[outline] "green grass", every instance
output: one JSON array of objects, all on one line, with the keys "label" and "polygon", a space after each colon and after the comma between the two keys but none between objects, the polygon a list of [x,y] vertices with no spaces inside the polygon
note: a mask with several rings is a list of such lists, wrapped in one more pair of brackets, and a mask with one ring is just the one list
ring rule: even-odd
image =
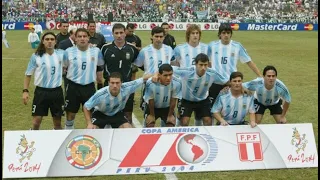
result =
[{"label": "green grass", "polygon": [[[278,78],[282,80],[289,89],[292,97],[292,101],[287,116],[288,123],[312,123],[314,130],[316,142],[318,142],[318,70],[317,48],[318,32],[258,32],[240,31],[233,34],[233,40],[241,42],[257,66],[261,71],[267,65],[274,65],[278,71]],[[23,105],[22,100],[22,94],[24,75],[30,56],[33,51],[27,41],[27,36],[30,31],[7,31],[7,36],[11,47],[7,50],[3,45],[2,64],[2,108],[2,135],[4,130],[27,130],[31,125],[31,106],[34,89],[33,80],[30,87],[30,99],[28,105]],[[175,173],[179,179],[262,179],[317,179],[318,174],[317,172],[318,168],[305,168],[300,169],[261,170],[247,171],[214,172],[196,173]],[[72,180],[81,179],[85,180],[110,179],[165,179],[164,174],[156,174],[152,175],[135,175],[86,177],[62,178],[56,178]],[[245,74],[244,81],[248,81],[255,78],[255,74],[251,71],[247,65],[239,63],[237,69]],[[202,42],[207,43],[217,39],[217,31],[204,31],[202,34]],[[144,47],[150,43],[150,32],[144,31],[136,31],[142,40]],[[142,113],[138,107],[140,96],[140,91],[136,92],[136,103],[134,112],[140,122],[142,122]],[[76,128],[86,128],[83,114],[80,110],[76,118]],[[172,33],[175,37],[178,44],[185,42],[185,31],[177,31]],[[45,116],[41,125],[41,129],[52,129],[52,119]],[[267,111],[262,122],[268,124],[274,123],[273,119]],[[140,70],[137,77],[143,75]],[[64,124],[65,118],[62,119]],[[192,120],[190,124],[194,124]]]}]

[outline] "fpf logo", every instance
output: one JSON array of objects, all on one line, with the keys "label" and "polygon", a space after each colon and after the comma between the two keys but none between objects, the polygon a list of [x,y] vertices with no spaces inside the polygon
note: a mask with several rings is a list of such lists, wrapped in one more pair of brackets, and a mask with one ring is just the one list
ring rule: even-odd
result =
[{"label": "fpf logo", "polygon": [[262,161],[263,159],[262,147],[261,142],[260,133],[256,132],[258,133],[237,133],[237,140],[239,153],[239,157],[240,161],[252,161],[250,162],[257,161]]},{"label": "fpf logo", "polygon": [[305,24],[304,26],[304,30],[308,30],[309,31],[313,30],[314,26],[313,28],[313,24]]},{"label": "fpf logo", "polygon": [[101,159],[102,155],[102,149],[100,143],[94,138],[90,136],[86,135],[79,135],[71,140],[68,144],[65,151],[66,157],[69,163],[76,168],[84,170],[92,168],[98,164]]},{"label": "fpf logo", "polygon": [[[196,134],[190,134],[178,133],[176,134],[143,134],[139,136],[135,142],[122,161],[119,166],[120,168],[129,167],[135,167],[158,166],[176,166],[202,163],[203,165],[210,162],[214,160],[218,152],[217,150],[218,148],[216,143],[213,138],[208,137]],[[214,149],[214,151],[210,152],[210,149]]]},{"label": "fpf logo", "polygon": [[234,31],[239,30],[239,24],[231,24],[231,26],[232,30],[236,30]]}]

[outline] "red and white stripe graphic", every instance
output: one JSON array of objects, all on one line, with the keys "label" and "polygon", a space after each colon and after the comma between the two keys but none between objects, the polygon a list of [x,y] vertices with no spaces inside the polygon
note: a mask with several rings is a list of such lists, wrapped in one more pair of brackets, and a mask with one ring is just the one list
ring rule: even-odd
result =
[{"label": "red and white stripe graphic", "polygon": [[263,155],[261,143],[260,134],[258,133],[237,133],[237,138],[239,154],[240,161],[262,161],[263,159]]},{"label": "red and white stripe graphic", "polygon": [[171,166],[186,165],[178,156],[176,149],[176,145],[178,140],[184,134],[143,134],[138,137],[136,141],[133,145],[120,164],[119,167],[134,167],[155,166]]}]

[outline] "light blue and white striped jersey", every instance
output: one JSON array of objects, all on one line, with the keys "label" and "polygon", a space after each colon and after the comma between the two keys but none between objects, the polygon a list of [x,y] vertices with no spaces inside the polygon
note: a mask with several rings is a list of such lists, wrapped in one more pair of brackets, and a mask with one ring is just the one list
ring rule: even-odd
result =
[{"label": "light blue and white striped jersey", "polygon": [[139,79],[132,81],[124,83],[121,86],[119,94],[115,97],[111,95],[109,88],[109,86],[107,86],[97,91],[84,105],[84,106],[87,110],[91,110],[93,108],[103,113],[108,116],[112,116],[114,115],[125,108],[126,103],[131,94],[135,92],[137,88],[138,88],[143,84],[143,80],[144,79],[140,78]]},{"label": "light blue and white striped jersey", "polygon": [[199,54],[201,53],[208,54],[208,45],[200,42],[197,47],[193,47],[187,43],[182,44],[177,46],[174,50],[174,56],[177,61],[180,65],[180,67],[190,67],[194,65],[195,65],[195,57]]},{"label": "light blue and white striped jersey", "polygon": [[67,78],[75,83],[83,85],[86,85],[96,81],[96,76],[97,66],[101,66],[104,65],[103,57],[101,52],[99,48],[95,47],[91,47],[84,51],[79,50],[76,46],[75,46],[67,49],[66,48],[64,59],[64,66],[69,68],[68,69],[67,74]]},{"label": "light blue and white striped jersey", "polygon": [[139,53],[138,57],[137,58],[134,62],[135,65],[139,67],[140,67],[144,66],[144,70],[145,74],[153,74],[157,72],[158,72],[159,67],[163,64],[170,64],[173,56],[173,51],[171,47],[164,44],[162,46],[159,50],[154,48],[152,44],[150,44],[142,49]]},{"label": "light blue and white striped jersey", "polygon": [[244,87],[251,91],[255,91],[254,97],[262,104],[266,106],[269,106],[277,104],[279,102],[280,98],[283,98],[286,102],[290,103],[291,101],[291,97],[290,93],[288,89],[283,82],[278,79],[277,78],[273,88],[269,90],[266,89],[264,83],[264,79],[262,78],[257,78],[253,80],[245,83],[243,83],[243,87]]},{"label": "light blue and white striped jersey", "polygon": [[145,91],[145,93],[143,97],[144,101],[148,103],[150,99],[154,99],[155,108],[168,108],[170,105],[170,99],[173,98],[181,99],[182,97],[182,85],[181,80],[175,77],[173,77],[172,82],[168,85],[167,86],[163,85],[159,82],[154,83],[151,79],[146,82]]},{"label": "light blue and white striped jersey", "polygon": [[231,93],[230,89],[227,93],[224,93],[218,96],[216,101],[211,109],[211,113],[220,113],[223,119],[227,121],[230,124],[240,124],[244,121],[245,117],[248,113],[255,113],[254,102],[254,97],[246,94],[244,94],[238,97],[234,97]]},{"label": "light blue and white striped jersey", "polygon": [[210,61],[212,65],[212,68],[222,75],[229,78],[231,73],[237,71],[237,63],[239,59],[241,63],[246,63],[250,61],[251,61],[251,57],[248,54],[245,49],[239,42],[233,41],[231,40],[229,44],[227,45],[222,44],[220,40],[216,41],[214,41],[208,44],[208,54]]},{"label": "light blue and white striped jersey", "polygon": [[30,75],[35,74],[34,81],[34,85],[37,86],[45,88],[55,88],[61,86],[62,82],[63,61],[64,51],[64,50],[59,49],[55,49],[53,54],[51,55],[50,55],[46,53],[42,55],[42,57],[39,56],[34,53],[32,55],[29,62],[25,75]]},{"label": "light blue and white striped jersey", "polygon": [[219,84],[223,85],[227,83],[228,79],[224,77],[209,67],[204,75],[200,77],[197,75],[195,66],[187,68],[182,68],[174,66],[172,66],[174,75],[175,75],[181,78],[182,84],[182,98],[189,101],[196,102],[204,100],[208,97],[208,91],[212,83]]}]

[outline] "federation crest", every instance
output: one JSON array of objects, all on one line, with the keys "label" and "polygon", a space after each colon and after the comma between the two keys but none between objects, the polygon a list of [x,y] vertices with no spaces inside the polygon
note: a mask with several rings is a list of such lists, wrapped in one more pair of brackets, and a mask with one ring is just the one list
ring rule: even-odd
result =
[{"label": "federation crest", "polygon": [[92,61],[96,60],[95,59],[92,55],[91,60]]},{"label": "federation crest", "polygon": [[130,53],[128,51],[126,54],[126,59],[129,60],[130,58]]},{"label": "federation crest", "polygon": [[231,53],[231,56],[234,57],[235,55],[235,53]]}]

